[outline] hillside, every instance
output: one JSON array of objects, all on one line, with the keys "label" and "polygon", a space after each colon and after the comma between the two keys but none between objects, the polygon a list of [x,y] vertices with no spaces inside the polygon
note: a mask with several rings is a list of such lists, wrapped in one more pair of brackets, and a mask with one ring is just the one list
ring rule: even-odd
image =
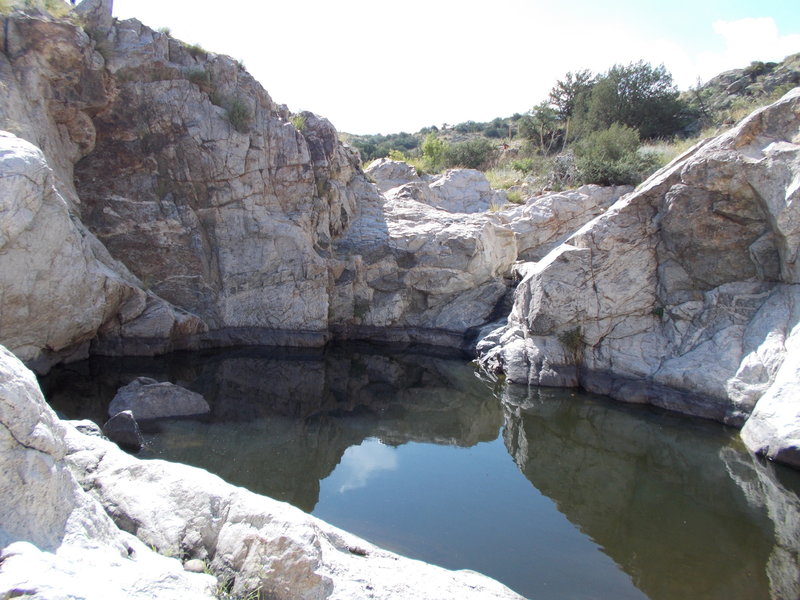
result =
[{"label": "hillside", "polygon": [[[718,134],[755,109],[776,100],[800,82],[800,54],[794,54],[777,63],[754,62],[746,67],[725,72],[690,90],[679,92],[663,67],[654,67],[641,62],[615,66],[600,75],[584,71],[569,73],[555,84],[548,97],[526,113],[496,118],[491,121],[433,125],[417,132],[371,135],[340,134],[340,139],[358,150],[365,165],[377,158],[388,157],[409,162],[421,172],[437,172],[443,168],[464,167],[484,169],[496,186],[524,192],[566,188],[588,183],[607,184],[635,184],[705,137]],[[604,134],[615,122],[627,128]],[[429,148],[438,143],[439,158],[434,157]],[[616,156],[611,163],[598,155]]]}]

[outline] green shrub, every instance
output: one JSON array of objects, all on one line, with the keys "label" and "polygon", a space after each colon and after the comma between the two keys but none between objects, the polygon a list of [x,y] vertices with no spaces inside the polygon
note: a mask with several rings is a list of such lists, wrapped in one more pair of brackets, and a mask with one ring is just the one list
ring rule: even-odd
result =
[{"label": "green shrub", "polygon": [[506,189],[518,183],[519,175],[514,169],[505,166],[503,167],[499,167],[488,170],[485,174],[490,185],[494,189]]},{"label": "green shrub", "polygon": [[435,173],[441,171],[444,166],[444,158],[447,144],[432,132],[425,137],[421,147],[423,165],[426,171]]},{"label": "green shrub", "polygon": [[172,35],[171,34],[171,29],[165,26],[163,27],[158,28],[158,32],[168,36]]},{"label": "green shrub", "polygon": [[533,158],[529,157],[512,160],[510,164],[511,168],[524,174],[532,173],[536,168],[539,162]]},{"label": "green shrub", "polygon": [[233,127],[241,133],[245,133],[249,130],[249,126],[251,119],[250,109],[245,102],[238,98],[234,98],[229,100],[226,107],[228,120]]},{"label": "green shrub", "polygon": [[635,129],[615,123],[607,129],[593,132],[579,142],[576,147],[576,164],[581,182],[605,185],[637,184],[657,166],[653,157],[640,155],[637,151],[639,147],[639,134]]},{"label": "green shrub", "polygon": [[290,120],[292,124],[297,130],[301,132],[305,131],[306,127],[306,120],[303,115],[297,114],[299,115],[293,115]]},{"label": "green shrub", "polygon": [[508,190],[507,193],[507,198],[508,202],[515,204],[524,204],[525,200],[523,197],[522,192],[518,190]]},{"label": "green shrub", "polygon": [[395,149],[392,149],[388,151],[387,157],[391,160],[406,162],[407,158],[403,152]]},{"label": "green shrub", "polygon": [[461,167],[466,168],[479,169],[486,166],[492,155],[493,147],[490,141],[484,138],[478,138],[447,146],[444,152],[444,162],[446,167],[451,168]]}]

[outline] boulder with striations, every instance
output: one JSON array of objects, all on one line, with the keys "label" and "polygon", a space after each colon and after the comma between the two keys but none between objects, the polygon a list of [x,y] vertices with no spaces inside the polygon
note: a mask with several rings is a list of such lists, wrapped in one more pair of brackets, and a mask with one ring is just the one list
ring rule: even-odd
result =
[{"label": "boulder with striations", "polygon": [[578,385],[631,402],[646,402],[741,426],[753,412],[754,421],[744,426],[743,437],[752,449],[791,464],[797,463],[798,406],[788,399],[796,395],[796,345],[792,342],[798,331],[800,224],[798,193],[800,142],[800,89],[796,89],[777,102],[751,115],[728,133],[697,145],[586,225],[528,269],[517,290],[509,322],[477,344],[483,366],[506,373],[511,382],[538,385]]}]

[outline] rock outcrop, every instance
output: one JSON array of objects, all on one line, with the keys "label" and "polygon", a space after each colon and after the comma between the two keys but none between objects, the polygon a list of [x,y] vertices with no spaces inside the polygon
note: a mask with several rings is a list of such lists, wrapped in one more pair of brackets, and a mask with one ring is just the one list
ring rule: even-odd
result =
[{"label": "rock outcrop", "polygon": [[781,400],[796,396],[797,382],[800,282],[800,213],[798,209],[800,138],[800,88],[776,103],[756,112],[728,133],[694,147],[578,231],[527,270],[516,292],[514,307],[505,326],[487,336],[478,346],[482,363],[488,370],[505,371],[509,381],[534,385],[578,385],[630,402],[646,402],[740,426],[755,409],[754,420],[746,425],[742,436],[752,449],[791,464],[798,464],[800,419],[797,402]]},{"label": "rock outcrop", "polygon": [[178,560],[155,554],[150,547],[177,558],[203,560],[237,596],[257,590],[276,599],[351,599],[379,597],[406,598],[520,598],[500,584],[471,571],[453,572],[394,555],[322,522],[293,507],[224,483],[221,479],[202,470],[161,461],[138,461],[102,438],[84,435],[72,426],[59,421],[44,400],[31,372],[0,346],[0,458],[2,466],[0,516],[0,594],[11,597],[23,592],[41,598],[213,598],[218,584],[213,576],[185,571]]},{"label": "rock outcrop", "polygon": [[335,280],[335,295],[332,306],[332,324],[342,337],[371,335],[379,338],[399,340],[419,339],[414,333],[421,332],[423,341],[459,345],[467,329],[484,323],[507,290],[506,278],[516,257],[516,242],[514,232],[502,223],[499,217],[489,213],[471,214],[455,213],[435,208],[416,198],[417,187],[408,185],[392,189],[386,196],[361,203],[356,217],[345,234],[335,244],[336,253],[341,259],[340,275]]},{"label": "rock outcrop", "polygon": [[45,598],[187,598],[214,598],[215,578],[206,575],[184,574],[180,562],[156,554],[135,537],[118,529],[97,501],[81,489],[65,460],[68,451],[64,437],[71,427],[60,422],[44,401],[33,374],[4,348],[0,347],[0,495],[0,593],[5,598],[22,594]]},{"label": "rock outcrop", "polygon": [[331,123],[309,112],[291,116],[234,60],[183,44],[134,20],[114,21],[107,13],[111,3],[85,0],[79,11],[85,27],[35,11],[14,12],[4,20],[0,125],[11,133],[0,138],[6,160],[2,164],[9,208],[3,214],[0,264],[6,298],[0,316],[0,340],[36,368],[87,354],[154,354],[174,349],[243,343],[320,346],[333,336],[417,340],[458,345],[466,329],[483,324],[507,289],[510,264],[516,259],[515,234],[499,219],[482,213],[505,200],[478,171],[454,170],[424,182],[408,167],[393,163],[386,166],[402,186],[384,198],[360,170],[358,155],[340,142]]}]

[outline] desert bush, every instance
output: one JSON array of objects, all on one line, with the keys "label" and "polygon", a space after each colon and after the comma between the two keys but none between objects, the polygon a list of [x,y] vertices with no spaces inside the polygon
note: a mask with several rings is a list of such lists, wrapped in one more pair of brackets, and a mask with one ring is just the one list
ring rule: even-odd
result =
[{"label": "desert bush", "polygon": [[426,172],[436,173],[442,170],[444,166],[444,158],[447,147],[446,143],[431,132],[425,138],[421,146],[422,166]]},{"label": "desert bush", "polygon": [[459,167],[466,168],[479,169],[485,166],[489,161],[492,155],[493,147],[490,141],[484,138],[478,138],[454,144],[447,146],[444,152],[444,162],[446,167],[451,168]]},{"label": "desert bush", "polygon": [[615,124],[607,129],[591,133],[576,145],[576,165],[582,182],[604,185],[636,184],[657,167],[656,163],[652,158],[638,153],[639,143],[639,136],[636,130],[624,125]]},{"label": "desert bush", "polygon": [[184,46],[191,56],[196,57],[208,55],[208,51],[199,44],[192,44],[184,43]]},{"label": "desert bush", "polygon": [[226,108],[228,121],[235,129],[241,133],[246,133],[249,129],[251,118],[250,109],[244,101],[238,98],[228,100]]},{"label": "desert bush", "polygon": [[509,203],[516,204],[524,204],[525,200],[520,190],[508,190],[506,196]]},{"label": "desert bush", "polygon": [[501,166],[486,171],[485,174],[490,184],[493,189],[507,189],[518,183],[520,179],[519,172],[508,166]]},{"label": "desert bush", "polygon": [[211,85],[211,76],[204,68],[194,68],[187,72],[187,79],[199,87],[203,91],[207,93],[210,89]]}]

